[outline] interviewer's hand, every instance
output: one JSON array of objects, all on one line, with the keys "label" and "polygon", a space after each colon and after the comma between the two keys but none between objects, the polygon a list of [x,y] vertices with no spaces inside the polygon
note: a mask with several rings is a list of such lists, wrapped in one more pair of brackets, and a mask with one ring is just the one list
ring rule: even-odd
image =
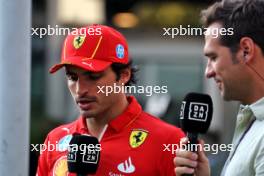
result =
[{"label": "interviewer's hand", "polygon": [[[176,150],[176,157],[174,158],[175,172],[177,176],[179,176],[183,174],[193,174],[196,176],[210,176],[210,168],[208,159],[205,154],[203,149],[204,143],[204,141],[202,140],[198,140],[198,143],[202,145],[201,149],[199,144],[199,149],[197,153],[192,152],[181,149],[181,148]],[[181,144],[187,144],[188,140],[188,138],[183,138],[181,142],[183,143]]]}]

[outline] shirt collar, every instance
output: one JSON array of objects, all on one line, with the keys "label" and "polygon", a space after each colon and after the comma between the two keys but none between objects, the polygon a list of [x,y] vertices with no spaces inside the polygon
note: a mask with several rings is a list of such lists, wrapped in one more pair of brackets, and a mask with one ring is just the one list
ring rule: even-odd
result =
[{"label": "shirt collar", "polygon": [[264,97],[263,97],[257,101],[249,106],[255,116],[257,120],[264,120]]},{"label": "shirt collar", "polygon": [[110,121],[109,126],[110,127],[114,129],[117,132],[121,130],[125,127],[129,125],[137,119],[138,118],[142,111],[142,109],[140,105],[135,98],[136,97],[130,96],[128,97],[127,97],[129,104],[127,108],[126,108],[124,112],[112,120]]},{"label": "shirt collar", "polygon": [[86,122],[86,118],[85,118],[81,116],[80,116],[77,121],[75,128],[74,127],[74,132],[79,132],[77,133],[85,134],[85,133],[89,134]]},{"label": "shirt collar", "polygon": [[[129,125],[136,120],[139,115],[141,114],[142,110],[141,106],[140,105],[137,101],[135,97],[131,96],[128,96],[127,99],[129,103],[128,107],[126,108],[124,112],[109,122],[108,126],[115,130],[117,132]],[[77,121],[77,123],[74,130],[73,131],[82,133],[89,133],[89,131],[87,127],[85,117],[84,119],[81,115]]]},{"label": "shirt collar", "polygon": [[240,106],[239,113],[241,113],[245,115],[247,113],[252,112],[258,121],[259,120],[264,120],[264,97],[262,97],[262,98],[258,100],[254,103],[250,105],[243,105],[241,104]]}]

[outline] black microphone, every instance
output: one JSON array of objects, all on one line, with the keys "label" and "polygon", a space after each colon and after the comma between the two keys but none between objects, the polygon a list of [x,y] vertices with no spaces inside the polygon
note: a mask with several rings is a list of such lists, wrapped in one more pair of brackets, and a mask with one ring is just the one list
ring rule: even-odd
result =
[{"label": "black microphone", "polygon": [[[188,93],[182,102],[180,114],[180,125],[183,131],[187,133],[187,137],[189,138],[189,142],[187,146],[190,151],[195,152],[195,151],[192,144],[197,144],[198,134],[201,133],[206,133],[210,125],[212,119],[213,109],[213,105],[212,100],[210,96],[206,94],[194,93]],[[194,174],[192,174],[184,174],[184,176],[190,176]]]},{"label": "black microphone", "polygon": [[100,154],[101,146],[99,143],[98,139],[92,136],[75,134],[72,138],[69,144],[67,159],[68,169],[69,172],[78,174],[76,175],[79,176],[85,176],[88,174],[95,174],[97,170],[99,161],[100,159]]}]

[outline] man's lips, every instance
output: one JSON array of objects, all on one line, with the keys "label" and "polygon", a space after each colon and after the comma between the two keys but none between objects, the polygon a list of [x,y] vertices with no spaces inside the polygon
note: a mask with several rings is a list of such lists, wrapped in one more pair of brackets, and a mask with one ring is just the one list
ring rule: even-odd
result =
[{"label": "man's lips", "polygon": [[91,107],[91,103],[78,103],[78,107],[79,105],[80,109],[85,110],[89,110]]},{"label": "man's lips", "polygon": [[92,103],[96,102],[95,101],[95,99],[87,99],[83,98],[81,99],[77,99],[77,102],[76,100],[78,107],[79,105],[80,109],[85,110],[89,110],[91,107]]}]

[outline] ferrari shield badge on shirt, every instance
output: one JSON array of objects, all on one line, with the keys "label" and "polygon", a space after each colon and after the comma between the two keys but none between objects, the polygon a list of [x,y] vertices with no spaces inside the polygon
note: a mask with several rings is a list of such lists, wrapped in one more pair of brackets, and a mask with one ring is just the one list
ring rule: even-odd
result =
[{"label": "ferrari shield badge on shirt", "polygon": [[143,144],[148,135],[148,132],[144,130],[140,129],[133,129],[130,135],[129,142],[129,143],[132,148],[136,148],[138,147],[142,144]]}]

